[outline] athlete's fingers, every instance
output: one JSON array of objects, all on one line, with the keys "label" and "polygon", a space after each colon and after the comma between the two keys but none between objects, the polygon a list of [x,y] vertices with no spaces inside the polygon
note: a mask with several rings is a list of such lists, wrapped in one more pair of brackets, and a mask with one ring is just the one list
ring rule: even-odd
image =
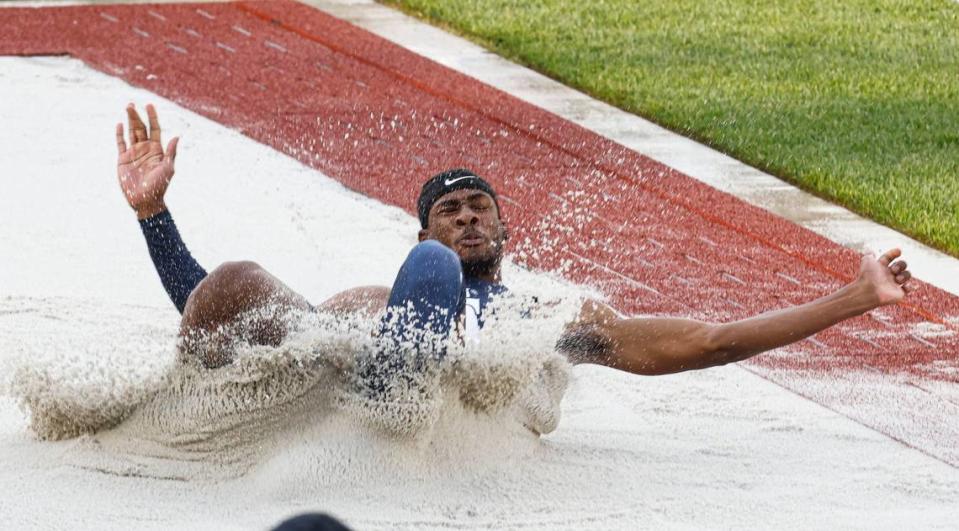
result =
[{"label": "athlete's fingers", "polygon": [[907,263],[901,260],[895,262],[890,265],[890,270],[893,274],[897,274],[901,273],[907,269]]},{"label": "athlete's fingers", "polygon": [[131,139],[131,143],[146,141],[148,138],[146,127],[136,110],[134,104],[128,104],[127,110]]},{"label": "athlete's fingers", "polygon": [[146,109],[150,128],[149,131],[149,139],[157,142],[161,142],[161,131],[156,110],[152,104],[147,104]]},{"label": "athlete's fingers", "polygon": [[136,120],[138,119],[136,113],[135,108],[133,103],[129,103],[126,108],[128,123],[129,144],[133,146],[137,143],[136,130]]},{"label": "athlete's fingers", "polygon": [[125,152],[127,148],[126,143],[123,136],[123,127],[122,123],[117,123],[116,128],[116,141],[119,155],[121,155]]},{"label": "athlete's fingers", "polygon": [[897,248],[893,248],[880,256],[879,261],[881,265],[885,266],[889,266],[890,263],[901,255],[901,250]]},{"label": "athlete's fingers", "polygon": [[134,132],[134,121],[132,116],[133,108],[133,104],[131,103],[127,105],[126,110],[128,122],[127,125],[127,129],[129,136],[129,142],[130,146],[134,146],[136,144],[136,140]]},{"label": "athlete's fingers", "polygon": [[171,169],[174,168],[175,160],[177,152],[177,148],[179,137],[173,137],[168,144],[165,156]]}]

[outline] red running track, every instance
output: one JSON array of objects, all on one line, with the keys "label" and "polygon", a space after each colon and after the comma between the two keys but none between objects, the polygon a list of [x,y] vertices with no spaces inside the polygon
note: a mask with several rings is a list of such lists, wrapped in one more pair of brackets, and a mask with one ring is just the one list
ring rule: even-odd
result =
[{"label": "red running track", "polygon": [[[288,1],[215,4],[127,5],[0,9],[0,55],[70,54],[97,69],[147,89],[288,154],[372,198],[411,210],[420,184],[430,174],[453,167],[470,167],[486,177],[502,192],[504,213],[512,228],[515,257],[532,268],[562,271],[568,278],[600,286],[622,311],[727,320],[806,301],[835,289],[852,278],[858,263],[857,254],[794,224],[719,191],[585,129],[312,8]],[[959,298],[917,281],[918,289],[900,306],[881,309],[743,365],[758,374],[954,467],[959,467],[959,360]]]}]

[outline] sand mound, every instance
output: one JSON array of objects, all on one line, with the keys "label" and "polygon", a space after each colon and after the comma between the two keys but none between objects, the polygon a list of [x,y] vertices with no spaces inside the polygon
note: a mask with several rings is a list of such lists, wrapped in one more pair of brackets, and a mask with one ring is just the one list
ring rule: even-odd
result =
[{"label": "sand mound", "polygon": [[[446,450],[458,446],[448,441],[521,437],[552,431],[559,421],[559,404],[568,381],[568,364],[552,347],[579,304],[576,300],[533,305],[529,298],[518,294],[495,303],[481,343],[448,342],[446,357],[424,356],[426,366],[403,375],[387,390],[374,393],[358,384],[359,366],[382,346],[371,334],[371,321],[317,313],[300,314],[290,317],[290,335],[280,347],[252,346],[241,341],[231,347],[236,352],[234,362],[213,370],[179,353],[175,363],[153,366],[153,370],[130,373],[118,357],[88,356],[23,361],[12,373],[8,388],[30,415],[30,426],[39,438],[60,440],[84,435],[77,445],[77,465],[116,474],[185,479],[242,475],[265,461],[277,466],[276,456],[293,441],[309,441],[308,459],[341,462],[346,448],[378,448],[372,441],[383,438],[419,447],[436,438],[447,441]],[[351,442],[336,446],[334,440]]]}]

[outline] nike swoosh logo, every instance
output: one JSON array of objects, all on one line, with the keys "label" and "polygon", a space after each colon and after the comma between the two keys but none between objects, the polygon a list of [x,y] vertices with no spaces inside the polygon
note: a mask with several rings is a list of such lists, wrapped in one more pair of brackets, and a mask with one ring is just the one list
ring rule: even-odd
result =
[{"label": "nike swoosh logo", "polygon": [[458,181],[465,179],[472,179],[477,177],[475,176],[469,175],[471,176],[465,176],[453,179],[447,179],[443,182],[445,186],[449,186]]}]

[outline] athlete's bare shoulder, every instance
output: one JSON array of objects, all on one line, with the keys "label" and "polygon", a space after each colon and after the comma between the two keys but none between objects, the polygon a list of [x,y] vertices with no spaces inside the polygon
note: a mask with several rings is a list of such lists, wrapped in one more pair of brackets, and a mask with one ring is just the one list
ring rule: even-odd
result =
[{"label": "athlete's bare shoulder", "polygon": [[390,294],[390,288],[383,286],[361,286],[340,292],[322,303],[317,308],[322,311],[328,311],[336,313],[359,313],[372,316],[383,309],[386,305]]}]

